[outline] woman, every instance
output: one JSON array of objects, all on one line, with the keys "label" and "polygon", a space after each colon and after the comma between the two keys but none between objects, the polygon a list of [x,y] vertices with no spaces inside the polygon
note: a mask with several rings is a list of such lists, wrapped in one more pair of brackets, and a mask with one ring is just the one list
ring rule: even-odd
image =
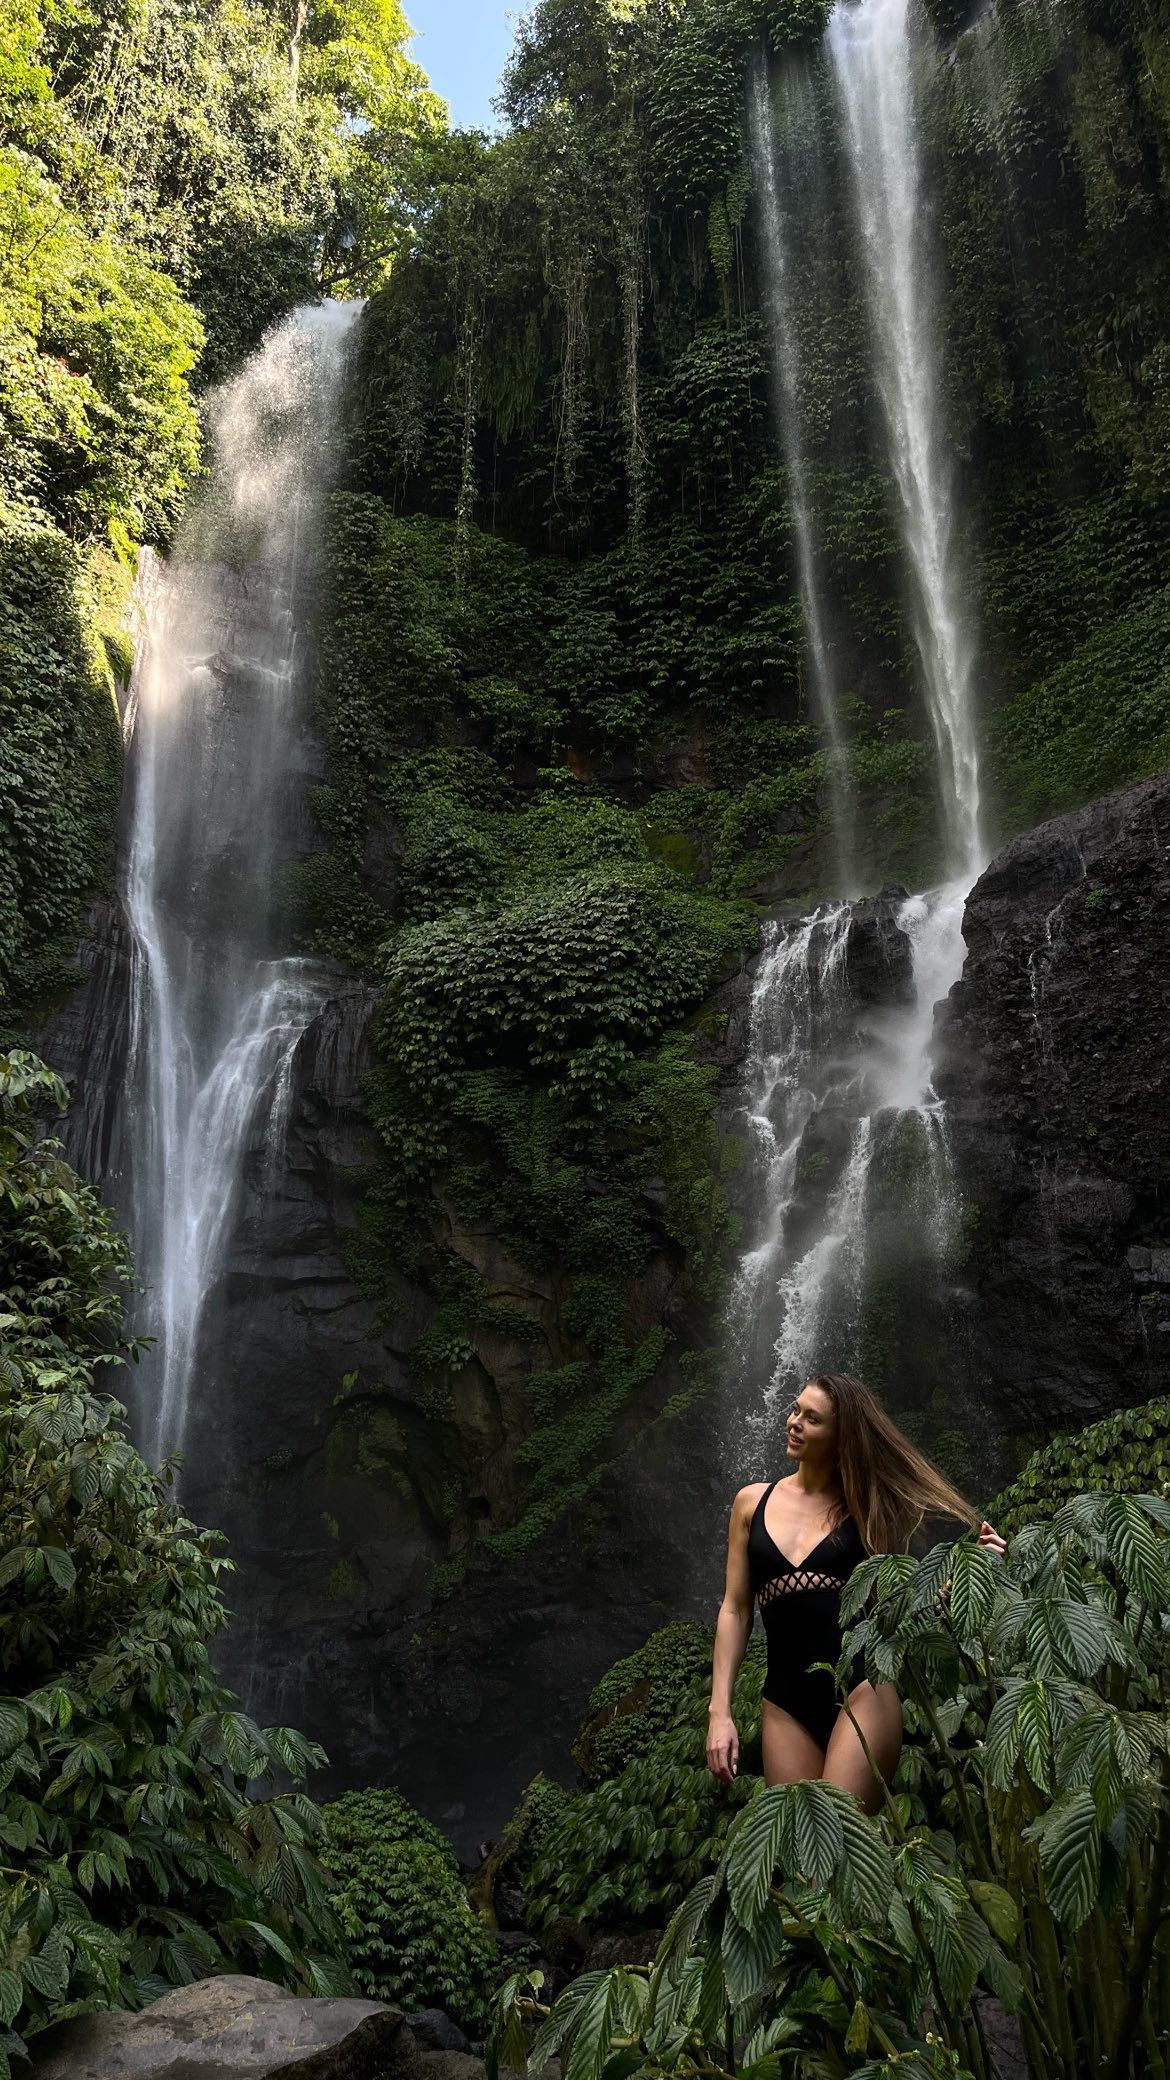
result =
[{"label": "woman", "polygon": [[[852,1792],[871,1813],[882,1801],[866,1749],[887,1781],[897,1766],[902,1744],[902,1705],[889,1683],[874,1687],[866,1679],[862,1657],[854,1658],[847,1701],[865,1744],[840,1704],[833,1675],[810,1672],[810,1663],[829,1662],[834,1668],[841,1656],[840,1594],[853,1569],[870,1554],[907,1550],[917,1533],[929,1544],[941,1536],[956,1537],[979,1521],[955,1489],[891,1422],[862,1380],[832,1373],[809,1380],[787,1418],[787,1454],[796,1461],[796,1472],[771,1484],[754,1483],[738,1491],[731,1514],[726,1586],[716,1629],[706,1762],[714,1775],[729,1784],[736,1775],[740,1744],[731,1711],[734,1683],[753,1627],[753,1601],[758,1601],[768,1643],[762,1722],[764,1776],[768,1785],[817,1777]],[[979,1543],[1002,1554],[1006,1542],[986,1522],[979,1527]],[[928,1518],[947,1520],[932,1540],[923,1530]]]}]

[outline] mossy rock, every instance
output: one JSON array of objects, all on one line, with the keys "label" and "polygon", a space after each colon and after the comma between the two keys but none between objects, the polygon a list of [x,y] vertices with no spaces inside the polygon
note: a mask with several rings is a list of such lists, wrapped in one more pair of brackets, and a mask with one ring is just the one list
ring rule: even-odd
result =
[{"label": "mossy rock", "polygon": [[653,1634],[642,1646],[616,1663],[598,1683],[590,1699],[588,1712],[571,1750],[588,1783],[595,1784],[617,1777],[632,1758],[646,1753],[657,1737],[673,1723],[693,1681],[711,1671],[712,1637],[709,1627],[680,1620]]}]

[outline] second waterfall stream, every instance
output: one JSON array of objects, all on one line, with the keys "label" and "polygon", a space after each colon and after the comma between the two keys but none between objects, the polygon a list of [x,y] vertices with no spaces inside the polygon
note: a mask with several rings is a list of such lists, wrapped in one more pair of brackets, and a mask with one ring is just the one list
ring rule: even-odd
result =
[{"label": "second waterfall stream", "polygon": [[115,1181],[150,1298],[149,1319],[158,1341],[145,1366],[137,1416],[141,1444],[153,1459],[188,1444],[201,1328],[251,1168],[258,1189],[283,1132],[293,1053],[322,997],[322,982],[293,951],[289,875],[312,844],[306,796],[317,755],[308,722],[302,652],[316,508],[332,468],[332,436],[348,339],[359,305],[324,304],[300,309],[273,330],[250,362],[209,399],[210,473],[171,556],[145,586],[143,635],[127,715],[131,796],[123,890],[132,943],[129,1051],[122,1144],[128,1175]]}]

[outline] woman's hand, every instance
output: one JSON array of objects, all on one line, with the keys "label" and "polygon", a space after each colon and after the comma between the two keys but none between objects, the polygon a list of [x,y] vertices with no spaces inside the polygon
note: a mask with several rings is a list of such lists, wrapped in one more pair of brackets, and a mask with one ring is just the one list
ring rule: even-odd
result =
[{"label": "woman's hand", "polygon": [[736,1780],[739,1756],[739,1738],[733,1719],[727,1714],[712,1714],[709,1719],[706,1753],[707,1767],[718,1780],[730,1784]]},{"label": "woman's hand", "polygon": [[1006,1551],[1006,1540],[985,1520],[981,1525],[977,1542],[981,1546],[1000,1556],[1004,1555]]}]

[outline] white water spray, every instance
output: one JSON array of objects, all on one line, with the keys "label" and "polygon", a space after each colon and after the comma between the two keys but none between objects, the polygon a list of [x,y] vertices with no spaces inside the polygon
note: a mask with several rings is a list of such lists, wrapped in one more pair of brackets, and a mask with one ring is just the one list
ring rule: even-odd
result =
[{"label": "white water spray", "polygon": [[301,309],[273,331],[246,367],[210,399],[211,477],[187,519],[176,552],[154,584],[127,718],[132,737],[133,800],[124,897],[133,938],[130,1062],[133,1238],[161,1348],[141,1442],[156,1459],[185,1443],[201,1322],[222,1265],[249,1152],[258,1141],[265,1169],[285,1131],[293,1054],[323,995],[309,965],[287,954],[285,875],[309,847],[304,801],[310,763],[299,638],[316,500],[328,479],[331,435],[347,340],[358,306],[325,304]]}]

